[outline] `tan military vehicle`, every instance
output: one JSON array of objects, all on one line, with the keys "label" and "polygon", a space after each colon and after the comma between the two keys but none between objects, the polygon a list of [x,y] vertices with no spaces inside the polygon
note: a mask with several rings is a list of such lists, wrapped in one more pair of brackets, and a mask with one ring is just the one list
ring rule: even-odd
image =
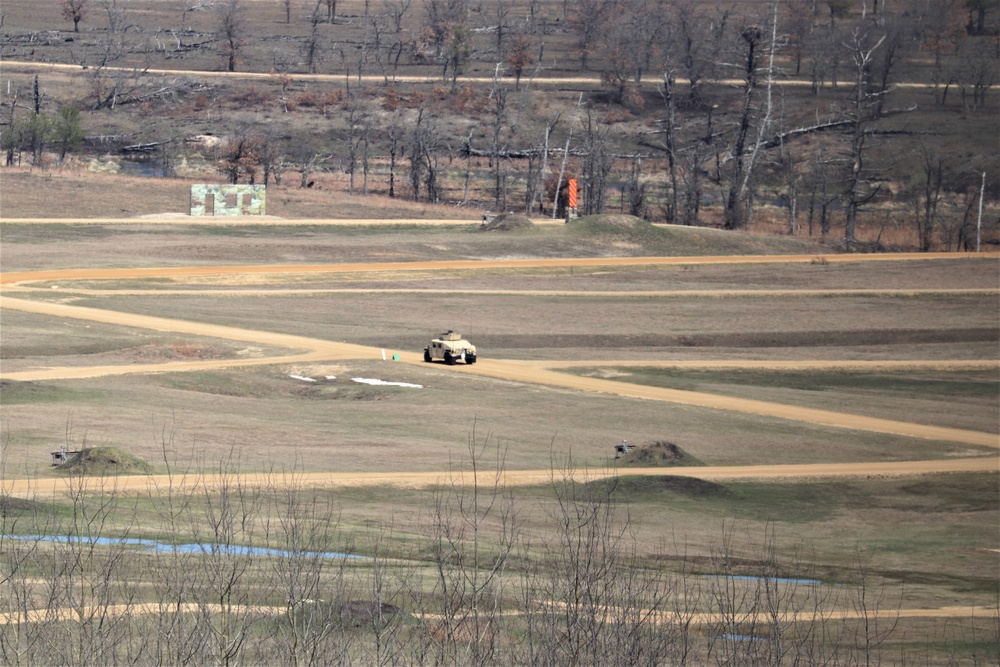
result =
[{"label": "tan military vehicle", "polygon": [[437,360],[442,360],[449,365],[455,365],[459,359],[468,364],[475,364],[477,359],[476,347],[462,337],[460,333],[450,330],[433,339],[424,351],[424,362],[430,362]]}]

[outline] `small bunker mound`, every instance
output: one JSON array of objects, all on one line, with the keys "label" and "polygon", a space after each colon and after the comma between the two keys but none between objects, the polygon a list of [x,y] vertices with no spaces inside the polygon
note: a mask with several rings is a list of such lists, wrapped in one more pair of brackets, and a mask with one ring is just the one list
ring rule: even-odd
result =
[{"label": "small bunker mound", "polygon": [[351,628],[370,627],[373,620],[393,616],[398,616],[405,619],[410,615],[392,604],[363,600],[335,601],[317,600],[304,600],[302,606],[296,605],[288,617],[289,620],[300,622],[303,614],[311,615],[318,612],[332,623],[337,624],[343,628]]},{"label": "small bunker mound", "polygon": [[149,472],[150,468],[148,464],[137,458],[119,449],[111,447],[95,447],[81,450],[68,458],[64,463],[58,465],[53,469],[65,472],[94,475],[104,475],[132,473],[144,473]]},{"label": "small bunker mound", "polygon": [[495,231],[502,232],[533,229],[537,226],[528,218],[521,215],[510,213],[506,213],[497,216],[486,222],[480,227],[480,231],[490,232]]},{"label": "small bunker mound", "polygon": [[646,230],[654,228],[651,223],[635,216],[624,214],[600,214],[571,219],[568,223],[571,227],[597,234],[602,233],[620,233],[624,231]]},{"label": "small bunker mound", "polygon": [[344,603],[340,610],[341,619],[355,626],[370,625],[372,619],[388,616],[403,615],[402,610],[388,603],[379,603],[372,601],[353,600]]},{"label": "small bunker mound", "polygon": [[675,444],[664,440],[660,440],[644,445],[632,448],[615,460],[620,467],[681,467],[700,466],[705,465]]},{"label": "small bunker mound", "polygon": [[646,221],[636,216],[624,214],[602,214],[594,217],[597,224],[613,227],[631,228],[637,226],[644,226],[650,224]]}]

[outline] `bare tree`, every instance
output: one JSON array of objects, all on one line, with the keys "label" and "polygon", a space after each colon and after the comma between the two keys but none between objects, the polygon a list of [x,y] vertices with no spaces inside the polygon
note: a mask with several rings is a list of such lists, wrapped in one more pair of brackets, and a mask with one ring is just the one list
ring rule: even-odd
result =
[{"label": "bare tree", "polygon": [[645,0],[622,0],[610,15],[608,23],[602,31],[600,43],[603,63],[602,79],[611,89],[615,101],[637,109],[642,107],[642,99],[630,84],[640,85],[644,73],[649,67],[661,41],[666,22],[661,5]]},{"label": "bare tree", "polygon": [[515,92],[520,91],[520,82],[525,70],[533,63],[534,59],[530,51],[531,47],[531,41],[529,36],[522,31],[516,31],[511,35],[507,52],[506,61],[515,77]]},{"label": "bare tree", "polygon": [[703,92],[703,82],[714,75],[720,59],[720,50],[725,43],[731,17],[729,11],[720,11],[714,15],[707,14],[700,4],[696,4],[689,0],[681,0],[673,6],[672,24],[673,29],[668,36],[668,62],[674,64],[671,68],[679,77],[682,73],[689,83],[688,97],[691,106],[698,108],[707,105]]},{"label": "bare tree", "polygon": [[496,23],[493,27],[495,38],[495,47],[498,61],[506,59],[508,51],[509,35],[511,28],[509,21],[509,17],[512,10],[512,4],[511,0],[494,0],[494,5],[493,10]]},{"label": "bare tree", "polygon": [[129,20],[130,0],[97,0],[99,5],[104,9],[108,19],[108,24],[109,30],[112,35],[117,35],[125,33],[130,27]]},{"label": "bare tree", "polygon": [[883,646],[888,639],[894,634],[899,622],[899,599],[894,600],[885,581],[879,581],[873,570],[873,557],[859,548],[856,552],[852,570],[852,592],[851,603],[857,618],[857,624],[854,629],[855,649],[860,653],[859,662],[867,667],[880,664]]},{"label": "bare tree", "polygon": [[927,253],[931,248],[933,231],[936,226],[938,207],[942,197],[942,190],[944,171],[944,159],[928,150],[924,150],[922,156],[922,179],[923,191],[920,198],[916,201],[917,211],[915,216],[920,250]]},{"label": "bare tree", "polygon": [[607,184],[614,160],[610,150],[609,141],[610,127],[606,125],[602,126],[593,111],[588,109],[585,119],[583,145],[585,156],[583,162],[582,175],[585,183],[584,198],[584,214],[598,214],[603,213],[606,205]]},{"label": "bare tree", "polygon": [[464,68],[472,53],[471,35],[468,26],[464,22],[451,24],[445,48],[444,65],[441,78],[447,80],[449,67],[451,70],[451,88],[453,92],[457,84],[457,78],[464,72]]},{"label": "bare tree", "polygon": [[676,104],[674,93],[675,82],[671,71],[667,70],[663,76],[663,87],[659,90],[664,101],[666,115],[660,122],[664,136],[662,145],[667,157],[669,190],[665,205],[667,222],[675,223],[678,215],[678,193],[679,189],[678,170],[678,158]]},{"label": "bare tree", "polygon": [[310,31],[303,46],[305,54],[306,68],[309,73],[315,73],[322,56],[322,50],[320,26],[322,23],[322,16],[319,10],[320,6],[318,2],[310,16]]},{"label": "bare tree", "polygon": [[606,24],[608,12],[613,10],[613,5],[602,0],[579,0],[576,4],[576,12],[572,15],[570,24],[577,35],[577,50],[580,56],[581,67],[585,70],[589,68],[589,59],[599,43],[599,34]]},{"label": "bare tree", "polygon": [[864,171],[865,146],[870,135],[869,128],[873,107],[879,102],[878,98],[885,92],[872,93],[871,78],[873,62],[876,53],[886,40],[886,34],[875,30],[870,24],[862,24],[851,31],[848,45],[854,67],[855,81],[846,115],[850,123],[851,132],[848,156],[849,173],[845,190],[847,201],[845,233],[845,241],[852,244],[855,240],[857,217],[860,208],[877,196],[878,188],[865,188]]},{"label": "bare tree", "polygon": [[361,168],[363,181],[362,190],[364,194],[368,194],[369,148],[371,137],[371,118],[364,108],[356,94],[350,98],[347,107],[349,193],[355,194],[355,179],[359,164]]},{"label": "bare tree", "polygon": [[941,102],[940,87],[945,76],[944,57],[956,52],[959,44],[966,34],[966,28],[960,0],[942,0],[934,3],[921,3],[914,1],[910,12],[914,19],[916,36],[923,51],[932,53],[934,58],[933,80],[936,101]]},{"label": "bare tree", "polygon": [[647,183],[642,180],[642,158],[636,158],[631,161],[630,170],[629,181],[626,187],[626,193],[628,202],[629,214],[637,217],[645,218],[647,211]]},{"label": "bare tree", "polygon": [[406,156],[410,164],[409,180],[414,200],[419,202],[422,185],[426,190],[426,201],[437,202],[439,195],[438,168],[438,157],[437,152],[440,147],[440,139],[437,121],[423,104],[419,109],[408,134],[407,141]]},{"label": "bare tree", "polygon": [[744,64],[744,80],[742,108],[738,122],[737,132],[731,150],[733,166],[725,208],[725,217],[724,228],[729,229],[738,229],[746,226],[749,217],[748,192],[747,184],[752,175],[747,154],[747,144],[750,138],[752,120],[754,96],[757,86],[757,72],[761,59],[760,47],[763,34],[759,26],[749,24],[741,32],[741,36],[746,45]]},{"label": "bare tree", "polygon": [[89,10],[90,0],[62,0],[62,13],[63,17],[73,22],[74,28],[74,32],[79,32],[78,25],[86,16]]},{"label": "bare tree", "polygon": [[507,111],[509,92],[508,87],[503,82],[500,76],[500,65],[498,64],[494,71],[493,83],[490,94],[490,98],[493,102],[494,111],[491,138],[491,146],[490,165],[494,171],[494,204],[497,210],[506,210],[506,194],[501,186],[502,176],[502,160],[500,153],[502,132],[507,121]]},{"label": "bare tree", "polygon": [[218,24],[216,36],[220,43],[220,49],[226,60],[227,71],[235,72],[240,61],[240,56],[247,40],[247,31],[245,13],[240,0],[223,0],[216,8]]},{"label": "bare tree", "polygon": [[790,48],[795,64],[794,73],[798,77],[801,73],[802,62],[814,28],[815,14],[810,8],[810,4],[814,9],[816,5],[815,0],[784,0],[783,4],[782,19],[782,29],[788,38]]},{"label": "bare tree", "polygon": [[403,20],[411,5],[413,0],[383,0],[383,13],[390,17],[394,29],[396,33],[402,32]]},{"label": "bare tree", "polygon": [[995,86],[1000,78],[1000,59],[997,55],[996,45],[981,39],[965,39],[960,45],[953,78],[958,84],[961,97],[964,108],[971,111],[985,106],[988,92]]},{"label": "bare tree", "polygon": [[400,140],[403,133],[399,120],[398,115],[394,114],[385,131],[385,137],[388,144],[389,158],[389,174],[388,195],[391,199],[395,197],[395,188],[396,166],[397,158],[400,151]]},{"label": "bare tree", "polygon": [[984,35],[988,34],[987,19],[987,15],[995,13],[1000,6],[1000,2],[996,0],[965,0],[965,6],[969,12],[968,33],[975,35]]},{"label": "bare tree", "polygon": [[[456,475],[446,493],[436,495],[433,510],[433,536],[432,550],[437,577],[436,584],[443,606],[438,633],[441,644],[440,655],[446,663],[475,665],[494,664],[498,660],[507,560],[515,545],[518,528],[512,493],[503,484],[505,450],[487,434],[482,440],[473,429],[468,441],[469,473]],[[486,455],[493,457],[486,466]]]},{"label": "bare tree", "polygon": [[262,134],[247,127],[241,127],[225,140],[216,167],[224,174],[230,183],[235,184],[244,179],[251,184],[255,182],[258,168],[261,164],[264,147],[267,142]]},{"label": "bare tree", "polygon": [[469,11],[467,0],[427,0],[424,5],[426,13],[426,20],[423,39],[433,48],[433,55],[435,59],[445,58],[447,46],[452,40],[455,26],[466,26]]},{"label": "bare tree", "polygon": [[326,13],[326,18],[328,23],[333,24],[335,21],[337,5],[337,0],[317,0],[325,7]]}]

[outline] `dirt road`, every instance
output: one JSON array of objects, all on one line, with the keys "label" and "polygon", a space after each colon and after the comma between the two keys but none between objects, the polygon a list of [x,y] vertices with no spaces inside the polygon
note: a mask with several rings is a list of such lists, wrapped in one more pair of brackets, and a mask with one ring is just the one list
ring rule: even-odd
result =
[{"label": "dirt road", "polygon": [[[182,76],[193,78],[213,78],[273,81],[275,77],[274,73],[153,69],[143,69],[145,75]],[[44,63],[25,61],[4,61],[4,66],[8,71],[19,70],[31,72],[38,71],[58,71],[72,73],[81,71],[80,64]],[[565,77],[540,76],[532,79],[534,85],[571,85],[602,86],[601,78],[583,76]],[[307,82],[341,82],[344,78],[342,74],[319,74],[297,73],[291,76],[297,81]],[[396,75],[391,78],[397,83],[440,83],[440,77],[432,75],[424,76]],[[463,83],[492,84],[495,78],[489,76],[472,76],[462,75],[457,80]],[[934,88],[936,84],[919,82],[899,82],[892,85],[897,88],[926,89]],[[807,79],[781,79],[776,85],[794,87],[812,86],[813,82]],[[386,78],[382,75],[363,75],[351,78],[366,83],[382,84]],[[740,79],[712,79],[710,83],[723,86],[744,85],[744,81]],[[102,69],[106,72],[123,72],[131,74],[134,68],[107,66]],[[660,83],[654,77],[643,82],[653,88]],[[686,82],[680,81],[681,86]]]},{"label": "dirt road", "polygon": [[[891,462],[859,462],[832,464],[789,464],[785,465],[595,469],[575,470],[572,477],[578,481],[593,481],[614,476],[666,476],[696,478],[711,481],[781,479],[811,479],[849,477],[882,478],[949,472],[1000,472],[1000,460],[996,457]],[[232,481],[232,476],[199,473],[180,475],[140,475],[109,477],[12,479],[0,483],[0,493],[19,497],[52,498],[83,490],[145,495],[158,494],[167,490],[210,491]],[[301,487],[344,488],[379,486],[413,489],[423,489],[449,484],[471,485],[474,480],[469,472],[448,472],[432,471],[428,472],[391,472],[369,473],[346,472],[240,473],[240,484],[246,487],[275,488]],[[553,470],[504,470],[503,481],[507,486],[532,486],[548,484],[553,480]]]}]

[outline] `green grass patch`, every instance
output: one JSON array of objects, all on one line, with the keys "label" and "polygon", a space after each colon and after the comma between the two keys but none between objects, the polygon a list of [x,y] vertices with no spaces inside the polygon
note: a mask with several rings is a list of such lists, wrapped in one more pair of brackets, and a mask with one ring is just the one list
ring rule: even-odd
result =
[{"label": "green grass patch", "polygon": [[[996,372],[981,371],[932,373],[925,371],[903,372],[875,372],[869,373],[826,371],[811,371],[793,372],[731,369],[722,371],[714,370],[694,370],[644,367],[620,367],[613,370],[623,373],[617,380],[638,384],[691,391],[708,391],[725,393],[724,385],[744,387],[772,387],[814,392],[851,390],[852,392],[889,393],[910,397],[996,398],[999,392]],[[603,368],[576,368],[569,371],[581,375],[592,375],[612,369]]]},{"label": "green grass patch", "polygon": [[916,481],[903,482],[900,490],[905,493],[910,507],[918,506],[929,511],[948,512],[973,512],[996,511],[1000,502],[1000,480],[994,475],[957,474],[932,478],[922,478]]},{"label": "green grass patch", "polygon": [[730,491],[723,485],[714,482],[687,477],[665,475],[661,476],[627,476],[619,478],[614,488],[614,494],[616,498],[626,498],[632,502],[643,501],[649,501],[654,502],[666,497],[674,496],[684,498],[723,498],[730,495]]},{"label": "green grass patch", "polygon": [[7,405],[76,402],[92,400],[100,396],[99,392],[74,389],[37,382],[25,381],[1,380],[0,385],[0,404]]},{"label": "green grass patch", "polygon": [[274,395],[270,385],[254,374],[246,373],[205,372],[189,372],[166,375],[151,376],[150,382],[159,386],[175,390],[186,391],[233,397],[264,398]]},{"label": "green grass patch", "polygon": [[927,476],[874,483],[863,480],[824,482],[784,482],[780,483],[732,482],[722,484],[681,476],[622,476],[611,482],[605,480],[589,483],[589,491],[611,489],[614,500],[630,503],[658,503],[669,501],[675,510],[773,523],[801,523],[822,521],[843,515],[888,510],[919,515],[997,511],[1000,507],[1000,488],[996,474],[964,474]]},{"label": "green grass patch", "polygon": [[51,506],[33,499],[19,498],[6,495],[0,495],[0,518],[7,519],[18,517],[29,516],[51,512],[55,509]]}]

